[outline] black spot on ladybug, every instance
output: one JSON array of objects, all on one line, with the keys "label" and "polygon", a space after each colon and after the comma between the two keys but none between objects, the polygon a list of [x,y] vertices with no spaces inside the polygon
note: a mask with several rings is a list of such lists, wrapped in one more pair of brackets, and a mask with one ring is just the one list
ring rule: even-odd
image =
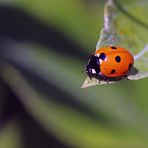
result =
[{"label": "black spot on ladybug", "polygon": [[112,46],[111,49],[117,49],[117,47]]},{"label": "black spot on ladybug", "polygon": [[106,56],[106,54],[104,53],[100,53],[99,58],[103,60],[105,60]]},{"label": "black spot on ladybug", "polygon": [[131,62],[128,67],[128,70],[130,70],[132,66]]},{"label": "black spot on ladybug", "polygon": [[116,56],[115,59],[118,64],[121,60],[120,56]]},{"label": "black spot on ladybug", "polygon": [[112,69],[110,73],[110,74],[114,74],[116,72],[115,69]]}]

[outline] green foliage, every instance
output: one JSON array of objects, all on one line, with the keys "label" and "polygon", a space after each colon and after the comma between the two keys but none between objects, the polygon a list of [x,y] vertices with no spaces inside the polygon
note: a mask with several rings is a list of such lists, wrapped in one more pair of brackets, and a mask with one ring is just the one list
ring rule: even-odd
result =
[{"label": "green foliage", "polygon": [[[54,49],[39,45],[39,43],[29,42],[17,42],[6,38],[3,44],[3,50],[0,51],[1,62],[0,60],[0,78],[18,98],[28,115],[35,120],[35,124],[39,124],[43,128],[45,133],[51,134],[59,140],[70,147],[106,147],[110,148],[121,147],[129,148],[134,147],[147,147],[148,125],[148,120],[147,116],[148,112],[147,89],[147,79],[135,82],[127,81],[120,82],[115,85],[106,85],[98,87],[94,87],[87,89],[81,89],[81,84],[85,74],[80,73],[84,69],[85,62],[79,59],[75,59],[73,55],[69,56],[56,52]],[[49,1],[45,0],[41,2],[37,0],[31,1],[26,0],[22,1],[17,0],[17,6],[48,25],[52,24],[56,28],[85,48],[84,53],[93,52],[92,49],[98,37],[98,33],[102,28],[99,22],[103,22],[103,3],[99,3],[100,13],[98,16],[97,5],[88,6],[84,1],[74,0]],[[5,126],[5,128],[0,127],[1,134],[0,137],[0,147],[10,148],[8,143],[12,143],[12,146],[21,148],[24,143],[23,134],[22,130],[18,128],[22,124],[18,121],[21,117],[18,113],[17,117],[12,115],[13,122],[9,120]],[[135,43],[133,44],[125,39],[125,46],[137,53],[144,47],[146,42],[146,33],[143,34],[145,37],[138,38],[135,33],[131,37]],[[132,25],[140,26],[119,11],[116,19],[119,20],[118,27],[122,19],[132,24],[122,26],[122,28],[129,27]],[[0,109],[0,114],[1,116],[4,106],[5,98],[8,92],[5,85],[1,84],[0,96],[2,96],[0,99],[2,106]],[[137,2],[133,1],[122,1],[129,9],[132,12],[130,8]],[[76,102],[79,107],[72,106],[61,101],[62,100]],[[41,89],[43,84],[47,82],[46,89],[48,93],[44,93],[45,90]],[[29,79],[28,75],[32,74],[35,79]],[[39,143],[43,139],[36,139],[35,143]],[[138,49],[135,51],[134,44],[137,44]],[[34,134],[39,132],[37,129]],[[35,128],[33,124],[31,128]]]},{"label": "green foliage", "polygon": [[16,122],[12,121],[11,120],[8,124],[7,123],[3,129],[1,129],[0,136],[0,147],[7,148],[18,148],[22,147],[22,139],[19,137],[21,136],[20,133],[18,126],[18,124]]}]

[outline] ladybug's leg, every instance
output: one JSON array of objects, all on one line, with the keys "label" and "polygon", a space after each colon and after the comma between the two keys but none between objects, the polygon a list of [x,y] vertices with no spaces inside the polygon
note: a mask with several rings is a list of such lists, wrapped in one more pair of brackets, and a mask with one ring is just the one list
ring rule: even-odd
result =
[{"label": "ladybug's leg", "polygon": [[124,78],[128,80],[128,75],[124,75],[118,78],[123,79],[124,79]]},{"label": "ladybug's leg", "polygon": [[107,78],[106,82],[109,83],[109,79]]},{"label": "ladybug's leg", "polygon": [[107,81],[105,82],[109,83],[109,78],[100,73],[98,75],[100,79],[100,80]]},{"label": "ladybug's leg", "polygon": [[128,81],[129,79],[127,75],[126,75],[123,77],[126,78]]},{"label": "ladybug's leg", "polygon": [[105,76],[104,79],[108,84],[109,82],[109,78]]},{"label": "ladybug's leg", "polygon": [[98,73],[97,77],[101,80],[105,79],[104,78],[104,76],[100,73]]}]

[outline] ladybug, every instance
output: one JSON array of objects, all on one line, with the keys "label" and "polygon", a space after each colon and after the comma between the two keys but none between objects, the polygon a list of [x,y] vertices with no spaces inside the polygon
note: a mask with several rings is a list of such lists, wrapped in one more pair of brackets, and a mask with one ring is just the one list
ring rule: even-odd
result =
[{"label": "ladybug", "polygon": [[90,58],[87,65],[86,64],[85,70],[88,76],[91,78],[95,77],[96,78],[102,78],[108,81],[111,78],[122,78],[127,77],[127,76],[129,72],[133,66],[134,62],[134,59],[131,53],[126,49],[122,47],[109,46],[107,47],[103,47],[97,50],[96,51]]}]

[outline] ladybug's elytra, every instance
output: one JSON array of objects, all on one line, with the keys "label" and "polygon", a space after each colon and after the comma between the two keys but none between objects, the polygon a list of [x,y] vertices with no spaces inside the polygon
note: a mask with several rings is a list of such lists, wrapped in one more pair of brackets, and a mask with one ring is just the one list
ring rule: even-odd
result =
[{"label": "ladybug's elytra", "polygon": [[87,65],[86,66],[86,72],[90,78],[94,77],[99,78],[104,77],[102,78],[108,79],[106,78],[126,77],[129,72],[133,66],[134,62],[134,59],[132,55],[129,51],[122,47],[108,46],[109,47],[104,47],[97,50],[96,50],[95,54],[91,56],[89,60]]}]

